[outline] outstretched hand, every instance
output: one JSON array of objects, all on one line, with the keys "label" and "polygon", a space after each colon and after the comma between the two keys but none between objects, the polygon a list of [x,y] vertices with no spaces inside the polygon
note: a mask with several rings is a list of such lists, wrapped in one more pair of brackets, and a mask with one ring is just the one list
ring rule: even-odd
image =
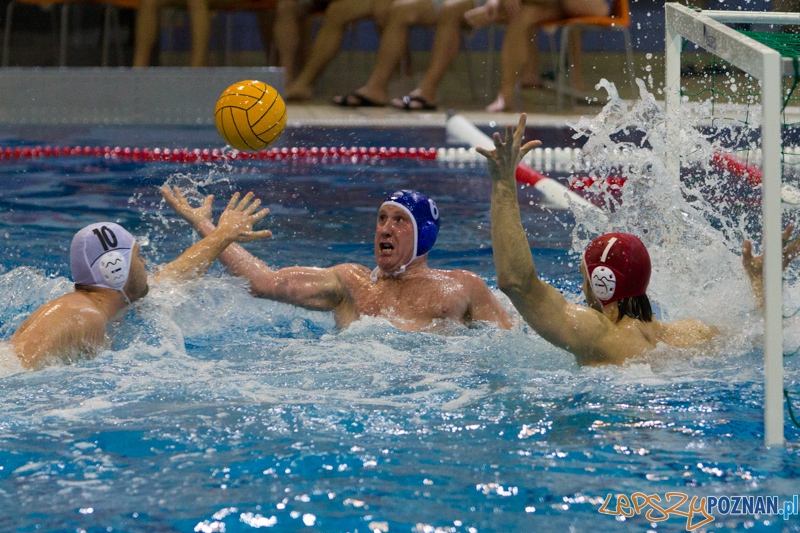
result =
[{"label": "outstretched hand", "polygon": [[526,114],[522,113],[517,126],[513,131],[511,124],[506,125],[505,141],[501,140],[499,132],[495,132],[493,138],[495,149],[491,151],[477,146],[476,151],[487,158],[489,173],[493,181],[506,181],[515,182],[516,169],[520,162],[528,152],[542,143],[537,140],[529,141],[523,147],[522,140],[525,132]]},{"label": "outstretched hand", "polygon": [[195,227],[202,222],[212,220],[212,206],[215,195],[209,195],[205,197],[202,205],[198,207],[192,207],[177,185],[170,188],[167,184],[160,186],[160,190],[165,201],[172,208],[180,215]]},{"label": "outstretched hand", "polygon": [[272,236],[272,232],[268,230],[252,231],[252,225],[264,218],[269,213],[269,209],[265,208],[256,212],[261,203],[260,199],[254,197],[253,193],[249,192],[239,201],[240,194],[236,192],[232,197],[227,207],[220,217],[216,231],[220,231],[239,242],[248,242]]},{"label": "outstretched hand", "polygon": [[[763,280],[763,256],[754,256],[752,252],[752,242],[749,240],[745,240],[742,249],[742,259],[745,270],[752,281],[759,281]],[[782,235],[783,249],[783,259],[782,268],[784,269],[796,258],[800,255],[800,238],[790,239],[794,229],[794,224],[788,224],[784,230]]]}]

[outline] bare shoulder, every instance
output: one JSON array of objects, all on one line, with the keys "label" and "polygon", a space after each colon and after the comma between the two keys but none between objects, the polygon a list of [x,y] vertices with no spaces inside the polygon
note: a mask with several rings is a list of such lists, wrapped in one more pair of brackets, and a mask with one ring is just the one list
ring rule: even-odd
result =
[{"label": "bare shoulder", "polygon": [[663,341],[673,346],[680,348],[692,348],[709,342],[720,333],[718,328],[696,319],[684,319],[669,323],[662,323]]},{"label": "bare shoulder", "polygon": [[464,285],[466,288],[477,289],[488,289],[488,287],[482,278],[473,272],[465,270],[457,269],[455,270],[437,270],[436,272],[440,273],[445,276]]},{"label": "bare shoulder", "polygon": [[352,263],[343,263],[329,268],[329,270],[336,274],[341,280],[359,280],[363,278],[369,278],[371,271],[363,265]]},{"label": "bare shoulder", "polygon": [[93,321],[98,318],[104,322],[102,315],[90,299],[78,292],[71,292],[48,302],[39,307],[29,318],[38,318],[40,315],[44,315],[48,321],[59,322],[74,320],[82,321],[86,320]]},{"label": "bare shoulder", "polygon": [[79,293],[73,292],[55,299],[41,306],[25,320],[11,338],[11,342],[17,354],[26,366],[35,366],[41,359],[61,353],[80,351],[103,342],[107,319],[89,299]]}]

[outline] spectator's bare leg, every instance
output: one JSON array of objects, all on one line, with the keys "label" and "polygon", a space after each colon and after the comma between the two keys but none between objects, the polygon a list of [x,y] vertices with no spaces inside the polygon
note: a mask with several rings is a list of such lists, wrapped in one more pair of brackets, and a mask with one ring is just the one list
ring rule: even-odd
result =
[{"label": "spectator's bare leg", "polygon": [[515,85],[528,60],[528,53],[530,42],[530,31],[544,20],[552,20],[561,14],[559,6],[543,5],[523,5],[520,16],[509,21],[504,38],[501,54],[501,86],[497,98],[485,109],[490,112],[497,112],[511,110],[513,106]]},{"label": "spectator's bare leg", "polygon": [[287,84],[294,80],[296,74],[297,56],[300,45],[299,5],[297,0],[278,0],[276,6],[276,17],[273,32],[275,41],[279,56],[279,63],[285,70],[285,79]]},{"label": "spectator's bare leg", "polygon": [[141,0],[136,19],[135,38],[135,46],[133,64],[134,67],[145,67],[150,66],[150,62],[153,49],[157,41],[159,28],[159,19],[161,4],[159,0]]},{"label": "spectator's bare leg", "polygon": [[541,74],[539,64],[538,33],[538,28],[532,28],[529,33],[528,59],[523,69],[521,80],[522,86],[533,88],[541,86]]},{"label": "spectator's bare leg", "polygon": [[207,65],[208,59],[208,47],[210,39],[211,14],[209,7],[208,0],[187,0],[191,31],[191,47],[190,66],[195,67],[202,67]]},{"label": "spectator's bare leg", "polygon": [[286,89],[284,96],[287,100],[307,100],[313,98],[313,85],[318,75],[340,49],[346,28],[349,23],[372,16],[375,0],[336,0],[330,4],[326,10],[322,24],[312,47],[308,60],[299,75]]},{"label": "spectator's bare leg", "polygon": [[446,72],[459,51],[461,25],[465,12],[474,6],[473,0],[448,0],[440,11],[428,68],[418,88],[409,95],[418,97],[431,104],[435,103],[437,99],[438,88]]},{"label": "spectator's bare leg", "polygon": [[407,46],[409,27],[415,24],[422,24],[431,25],[436,24],[438,16],[435,6],[431,0],[397,0],[391,5],[388,21],[381,38],[375,67],[366,85],[355,92],[377,103],[388,103],[388,85],[394,70],[405,52]]}]

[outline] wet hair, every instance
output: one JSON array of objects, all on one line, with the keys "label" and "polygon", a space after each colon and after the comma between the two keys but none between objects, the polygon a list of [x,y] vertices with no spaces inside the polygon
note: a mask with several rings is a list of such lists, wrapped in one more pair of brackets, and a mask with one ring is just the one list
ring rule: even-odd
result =
[{"label": "wet hair", "polygon": [[646,322],[652,322],[653,318],[652,308],[647,295],[634,296],[636,297],[622,298],[617,301],[619,314],[616,322],[620,322],[624,315],[632,318]]}]

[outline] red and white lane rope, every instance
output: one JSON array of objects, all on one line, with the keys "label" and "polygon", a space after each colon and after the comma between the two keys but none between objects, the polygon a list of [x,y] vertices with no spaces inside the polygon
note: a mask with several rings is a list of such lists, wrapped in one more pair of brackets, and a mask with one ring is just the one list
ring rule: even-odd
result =
[{"label": "red and white lane rope", "polygon": [[[0,147],[0,160],[14,160],[73,157],[99,157],[123,161],[188,163],[252,161],[306,161],[336,163],[350,162],[355,163],[373,160],[421,160],[463,163],[482,163],[486,159],[473,148],[333,147],[317,147],[273,148],[256,152],[242,152],[234,150],[208,149],[142,148],[99,146],[47,146]],[[552,186],[557,189],[549,193],[563,198],[563,189],[581,193],[588,192],[599,180],[593,177],[573,175],[584,171],[581,150],[577,148],[536,148],[530,152],[517,171],[517,182],[533,187]],[[715,152],[713,162],[716,168],[733,176],[745,179],[750,185],[756,187],[760,185],[762,174],[760,168],[728,153]],[[555,187],[554,181],[541,172],[572,172],[568,188],[559,184]],[[784,187],[784,201],[793,204],[800,204],[800,191],[790,185]],[[603,180],[607,190],[618,190],[624,187],[626,177],[608,177]]]},{"label": "red and white lane rope", "polygon": [[411,148],[323,147],[301,148],[275,148],[254,152],[241,152],[237,150],[169,148],[140,148],[100,146],[35,146],[33,147],[7,147],[0,150],[0,160],[45,158],[54,157],[83,157],[87,156],[146,162],[183,162],[187,163],[250,160],[324,159],[352,160],[371,159],[404,159],[435,160],[442,149],[430,148]]}]

